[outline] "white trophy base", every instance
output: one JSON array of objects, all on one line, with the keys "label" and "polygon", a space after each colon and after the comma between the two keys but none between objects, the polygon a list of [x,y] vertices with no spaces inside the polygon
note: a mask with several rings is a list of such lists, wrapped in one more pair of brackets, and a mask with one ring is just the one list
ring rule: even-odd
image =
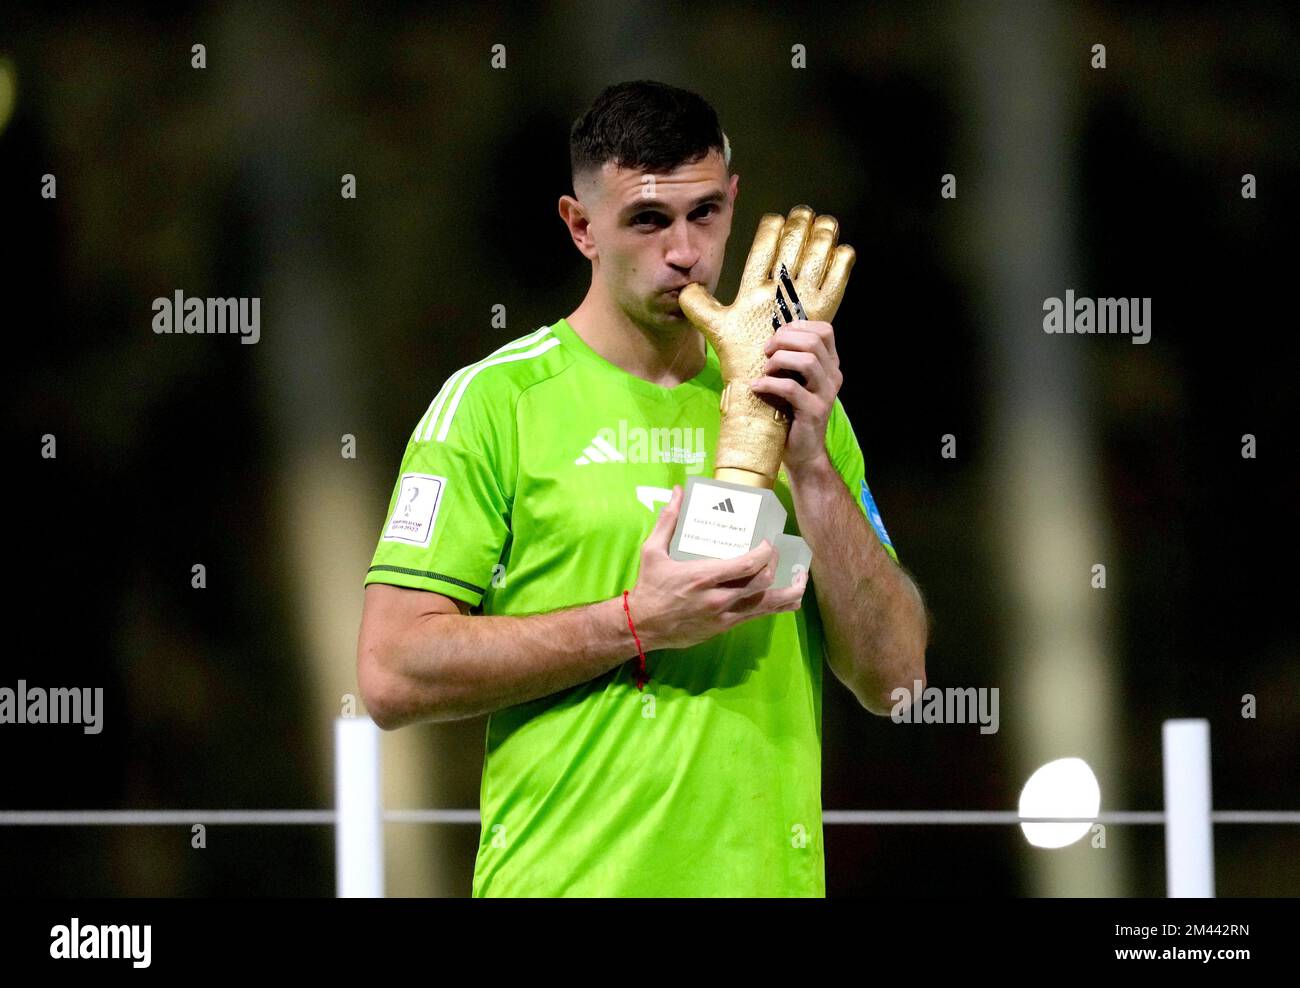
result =
[{"label": "white trophy base", "polygon": [[773,588],[789,588],[796,572],[810,573],[812,554],[807,542],[799,536],[785,533],[786,509],[773,490],[705,477],[690,476],[685,484],[682,506],[669,549],[670,558],[681,560],[734,558],[747,552],[766,539],[777,549],[778,560]]}]

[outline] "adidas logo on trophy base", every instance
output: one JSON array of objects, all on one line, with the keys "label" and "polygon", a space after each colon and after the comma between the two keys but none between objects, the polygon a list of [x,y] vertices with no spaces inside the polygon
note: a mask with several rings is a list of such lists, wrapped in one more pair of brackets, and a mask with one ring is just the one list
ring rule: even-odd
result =
[{"label": "adidas logo on trophy base", "polygon": [[772,586],[778,588],[790,587],[796,568],[808,573],[812,556],[810,547],[800,536],[784,533],[788,513],[773,489],[690,475],[683,490],[683,506],[669,549],[669,557],[680,560],[733,558],[749,551],[765,539],[776,548],[778,555],[777,571]]}]

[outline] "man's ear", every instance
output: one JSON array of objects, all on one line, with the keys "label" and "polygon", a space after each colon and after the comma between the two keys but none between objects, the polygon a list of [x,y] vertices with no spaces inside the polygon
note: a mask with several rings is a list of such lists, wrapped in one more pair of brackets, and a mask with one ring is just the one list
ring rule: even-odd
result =
[{"label": "man's ear", "polygon": [[590,229],[590,222],[585,209],[579,200],[570,195],[563,195],[559,198],[557,209],[568,230],[572,240],[584,257],[594,260],[596,252]]},{"label": "man's ear", "polygon": [[731,176],[729,187],[729,195],[732,201],[733,205],[738,195],[738,190],[739,174],[737,173]]}]

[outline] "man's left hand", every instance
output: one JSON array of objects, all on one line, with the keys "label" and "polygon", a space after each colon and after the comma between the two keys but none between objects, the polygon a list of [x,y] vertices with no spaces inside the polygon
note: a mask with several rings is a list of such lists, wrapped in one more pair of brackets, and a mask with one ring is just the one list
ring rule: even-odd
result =
[{"label": "man's left hand", "polygon": [[[796,474],[827,458],[826,433],[829,416],[843,381],[835,345],[833,328],[830,322],[796,319],[778,329],[766,344],[765,353],[768,358],[763,368],[764,376],[756,379],[750,385],[753,392],[784,398],[791,407],[793,418],[783,457],[788,472]],[[802,375],[802,381],[786,376],[775,376],[783,370]]]}]

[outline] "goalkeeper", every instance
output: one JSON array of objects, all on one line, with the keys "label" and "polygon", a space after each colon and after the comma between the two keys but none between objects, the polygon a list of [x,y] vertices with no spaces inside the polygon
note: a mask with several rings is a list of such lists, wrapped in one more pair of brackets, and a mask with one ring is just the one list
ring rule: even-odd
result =
[{"label": "goalkeeper", "polygon": [[[731,383],[791,409],[792,420],[774,489],[814,556],[810,579],[774,589],[776,552],[767,542],[731,560],[677,561],[667,555],[688,473],[712,473],[724,383],[717,354],[701,330],[761,295],[770,300],[773,265],[786,264],[802,297],[844,282],[854,259],[830,219],[805,208],[763,218],[731,310],[713,301],[739,187],[714,109],[693,93],[644,80],[608,87],[573,126],[570,140],[573,194],[559,197],[559,212],[575,247],[591,264],[591,287],[573,313],[504,345],[448,377],[411,433],[368,574],[358,648],[358,680],[366,708],[381,728],[488,715],[473,896],[823,896],[825,871],[821,810],[821,704],[824,666],[873,714],[888,715],[894,688],[923,682],[928,620],[920,592],[899,563],[866,481],[863,454],[838,396],[843,379],[831,323],[798,319],[773,332],[761,377]],[[624,442],[628,435],[704,436],[704,447]]]}]

